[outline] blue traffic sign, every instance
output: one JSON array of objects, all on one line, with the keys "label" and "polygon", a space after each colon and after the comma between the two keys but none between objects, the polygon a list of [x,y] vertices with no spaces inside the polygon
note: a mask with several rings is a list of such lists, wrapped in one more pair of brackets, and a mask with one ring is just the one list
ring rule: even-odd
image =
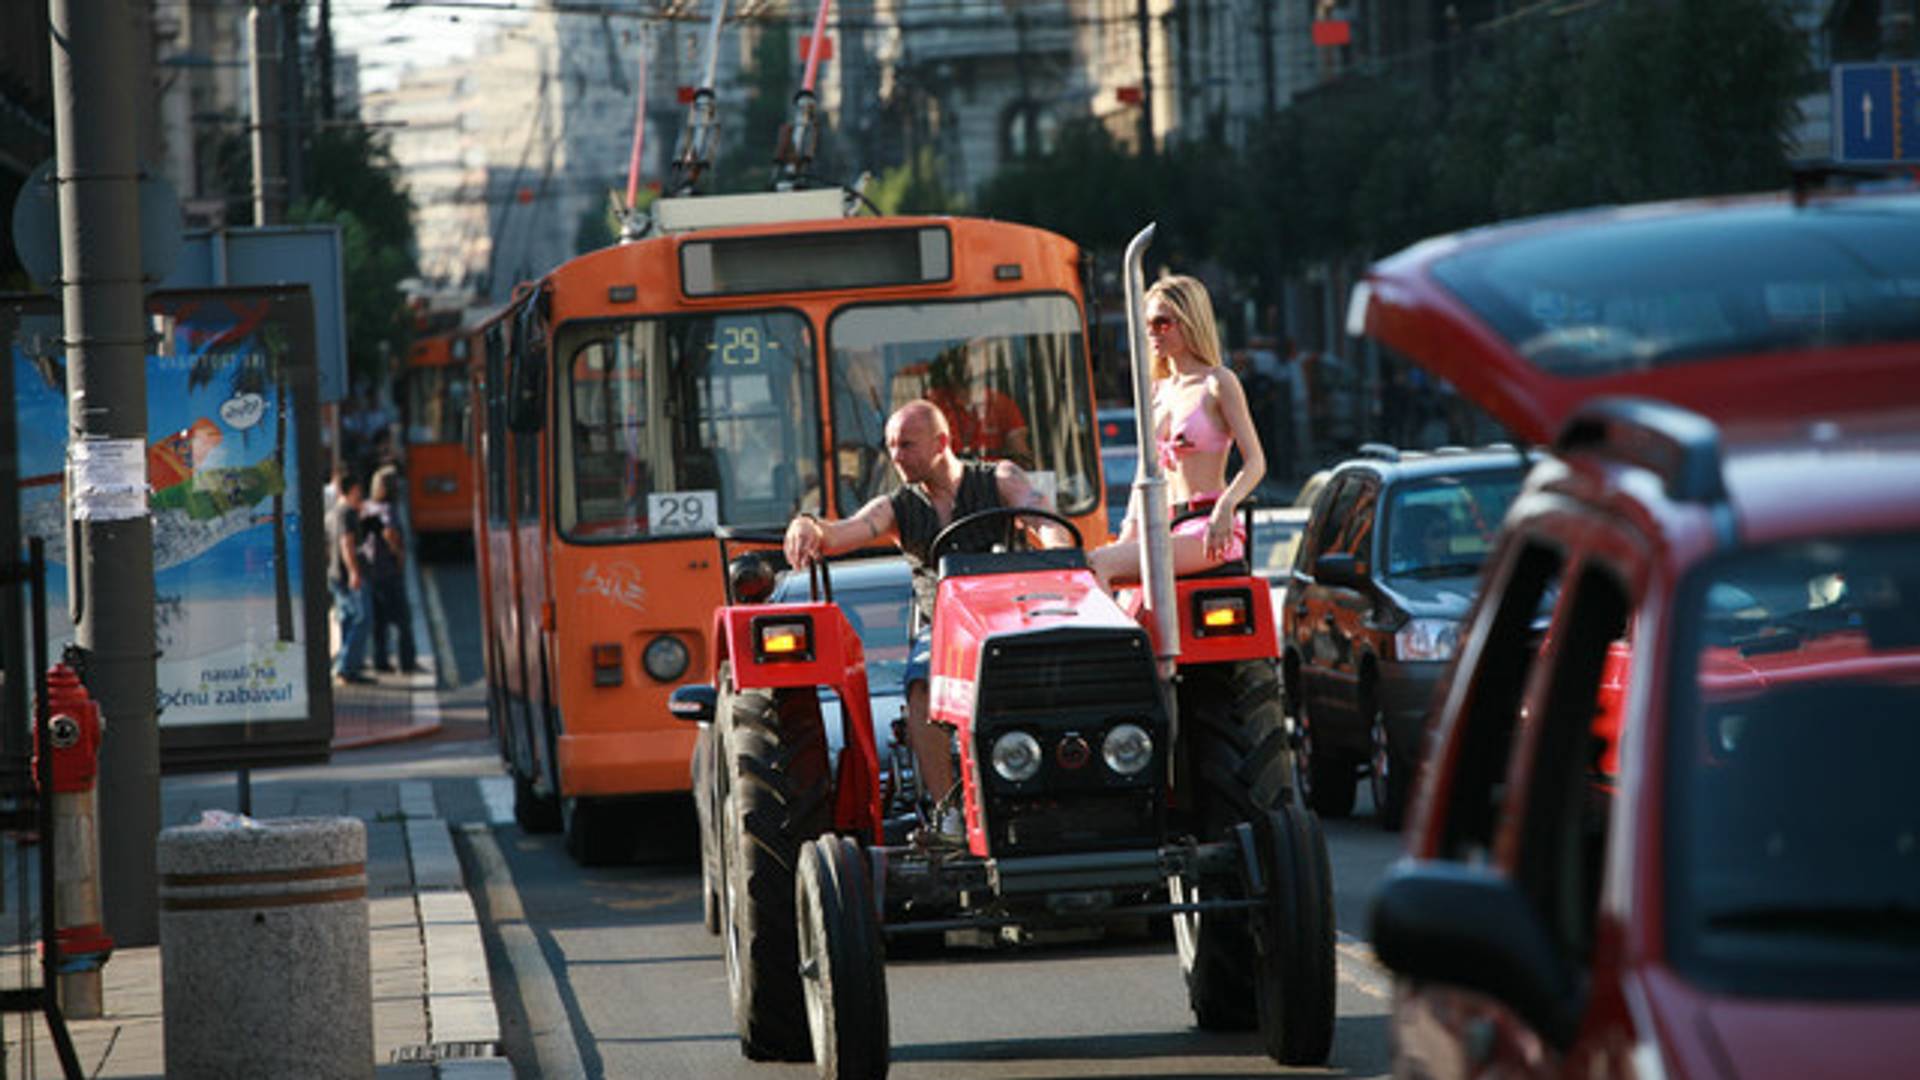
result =
[{"label": "blue traffic sign", "polygon": [[1836,163],[1875,164],[1920,162],[1920,62],[1836,64],[1832,69],[1832,152]]}]

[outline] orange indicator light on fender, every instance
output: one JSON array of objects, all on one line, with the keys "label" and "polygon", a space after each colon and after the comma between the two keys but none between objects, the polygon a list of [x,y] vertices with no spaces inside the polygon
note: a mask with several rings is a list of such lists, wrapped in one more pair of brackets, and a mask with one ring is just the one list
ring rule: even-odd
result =
[{"label": "orange indicator light on fender", "polygon": [[1194,598],[1195,630],[1202,636],[1251,633],[1250,616],[1250,596],[1243,590],[1198,593]]},{"label": "orange indicator light on fender", "polygon": [[810,620],[786,618],[777,620],[755,621],[753,631],[756,653],[761,660],[811,660],[812,656]]}]

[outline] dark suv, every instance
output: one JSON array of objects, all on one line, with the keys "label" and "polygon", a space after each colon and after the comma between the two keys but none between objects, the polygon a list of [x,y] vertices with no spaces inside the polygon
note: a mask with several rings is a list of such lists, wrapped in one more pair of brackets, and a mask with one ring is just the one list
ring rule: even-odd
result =
[{"label": "dark suv", "polygon": [[1408,820],[1407,856],[1376,893],[1371,930],[1374,952],[1397,976],[1392,1021],[1396,1076],[1470,1070],[1500,1076],[1780,1077],[1920,1076],[1920,802],[1912,793],[1920,726],[1920,195],[1888,193],[1683,202],[1541,218],[1420,244],[1373,267],[1350,309],[1350,329],[1452,381],[1525,440],[1555,443],[1510,510],[1435,707],[1427,754]]},{"label": "dark suv", "polygon": [[1297,762],[1311,805],[1324,816],[1343,816],[1353,808],[1357,776],[1366,772],[1382,826],[1392,829],[1400,824],[1434,685],[1456,646],[1460,621],[1466,614],[1482,563],[1530,462],[1511,446],[1415,453],[1369,443],[1358,458],[1337,467],[1321,490],[1294,561],[1283,617],[1283,667],[1287,702],[1301,736]]}]

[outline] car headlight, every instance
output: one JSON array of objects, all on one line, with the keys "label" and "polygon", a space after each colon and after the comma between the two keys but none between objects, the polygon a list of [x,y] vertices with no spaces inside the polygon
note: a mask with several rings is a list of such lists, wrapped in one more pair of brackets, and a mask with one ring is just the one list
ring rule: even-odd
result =
[{"label": "car headlight", "polygon": [[1401,660],[1420,661],[1442,661],[1450,659],[1457,648],[1460,625],[1455,619],[1417,618],[1410,621],[1395,634],[1396,653]]},{"label": "car headlight", "polygon": [[1107,767],[1119,775],[1132,776],[1147,768],[1153,757],[1153,742],[1149,733],[1137,724],[1121,723],[1112,728],[1103,739],[1102,755]]},{"label": "car headlight", "polygon": [[994,771],[1004,780],[1015,783],[1027,781],[1037,775],[1042,763],[1041,746],[1033,735],[1023,731],[1014,731],[999,736],[992,745],[991,758]]},{"label": "car headlight", "polygon": [[687,669],[690,657],[687,647],[675,636],[663,635],[654,639],[643,652],[643,667],[650,676],[660,682],[671,682],[679,678]]}]

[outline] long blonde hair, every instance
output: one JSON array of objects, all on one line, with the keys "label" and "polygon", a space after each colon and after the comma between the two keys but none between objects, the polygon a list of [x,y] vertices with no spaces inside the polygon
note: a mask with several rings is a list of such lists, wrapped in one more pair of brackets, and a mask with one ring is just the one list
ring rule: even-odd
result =
[{"label": "long blonde hair", "polygon": [[[1222,362],[1217,326],[1208,291],[1202,281],[1187,275],[1167,275],[1154,282],[1146,291],[1143,301],[1143,308],[1156,297],[1160,297],[1179,323],[1183,338],[1200,361],[1208,367],[1218,367]],[[1157,380],[1169,377],[1174,371],[1172,359],[1155,352],[1151,365],[1151,376]]]}]

